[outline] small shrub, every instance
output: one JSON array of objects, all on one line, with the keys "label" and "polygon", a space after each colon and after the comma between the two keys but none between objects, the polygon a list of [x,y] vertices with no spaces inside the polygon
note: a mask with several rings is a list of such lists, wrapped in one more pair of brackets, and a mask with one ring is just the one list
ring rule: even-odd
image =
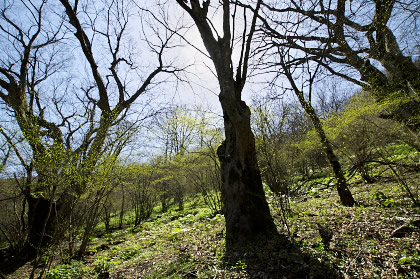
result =
[{"label": "small shrub", "polygon": [[319,192],[317,188],[311,188],[308,193],[308,196],[318,197],[319,196]]},{"label": "small shrub", "polygon": [[399,206],[400,204],[401,203],[387,197],[384,193],[380,191],[376,191],[371,194],[371,199],[373,199],[377,201],[379,205],[380,206],[388,208],[395,207]]},{"label": "small shrub", "polygon": [[117,247],[113,248],[112,252],[113,258],[117,258],[120,260],[126,261],[131,259],[135,257],[140,254],[140,247],[137,245],[132,245],[128,246],[122,247]]},{"label": "small shrub", "polygon": [[111,268],[111,264],[110,260],[112,260],[108,257],[105,256],[97,260],[94,264],[94,270],[95,272],[100,274],[102,273],[109,272],[110,268]]},{"label": "small shrub", "polygon": [[82,262],[72,261],[72,263],[70,264],[63,264],[58,266],[53,269],[49,270],[46,274],[46,279],[67,279],[82,278],[82,271],[81,273],[83,263]]}]

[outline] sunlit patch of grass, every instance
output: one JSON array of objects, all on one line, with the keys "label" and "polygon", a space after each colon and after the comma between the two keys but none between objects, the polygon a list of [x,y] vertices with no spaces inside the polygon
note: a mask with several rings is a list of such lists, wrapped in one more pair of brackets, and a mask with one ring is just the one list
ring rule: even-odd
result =
[{"label": "sunlit patch of grass", "polygon": [[[420,267],[418,253],[419,246],[417,241],[420,236],[419,231],[414,231],[402,239],[392,238],[391,233],[394,229],[407,222],[412,218],[418,218],[420,212],[418,208],[412,208],[406,194],[400,188],[395,186],[396,180],[392,178],[382,179],[372,184],[358,183],[349,184],[351,189],[360,205],[352,208],[341,206],[338,202],[338,197],[334,192],[326,194],[322,191],[316,191],[322,198],[300,199],[291,202],[291,210],[296,214],[289,220],[293,223],[295,233],[294,238],[299,245],[315,257],[324,258],[335,265],[341,272],[358,278],[415,278],[419,275]],[[321,223],[329,226],[333,229],[334,233],[330,248],[323,244],[314,223]],[[415,174],[410,174],[407,179],[418,183],[419,177]]]}]

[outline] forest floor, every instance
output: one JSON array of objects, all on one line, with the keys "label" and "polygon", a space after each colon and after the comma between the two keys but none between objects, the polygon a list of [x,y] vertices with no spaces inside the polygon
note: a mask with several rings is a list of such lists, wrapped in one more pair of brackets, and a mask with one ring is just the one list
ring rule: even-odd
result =
[{"label": "forest floor", "polygon": [[[318,272],[298,273],[288,272],[280,274],[272,273],[280,267],[285,270],[304,268],[308,270],[314,269],[317,264],[327,266],[342,278],[420,278],[420,233],[418,224],[414,220],[420,220],[420,207],[411,207],[411,201],[395,179],[382,176],[373,183],[368,184],[353,178],[350,187],[359,205],[351,208],[339,205],[337,195],[333,187],[314,187],[304,196],[293,198],[286,204],[290,209],[285,223],[278,199],[270,194],[268,198],[279,232],[287,236],[294,247],[306,255],[306,260],[299,258],[287,247],[275,254],[268,255],[272,260],[258,271],[258,266],[250,266],[247,261],[247,257],[233,265],[226,266],[224,259],[224,216],[214,215],[198,198],[189,200],[184,211],[173,211],[163,214],[158,214],[140,226],[117,230],[92,239],[89,249],[89,255],[82,260],[69,260],[64,264],[65,255],[60,255],[61,249],[55,249],[56,256],[43,265],[47,268],[43,278],[53,279],[57,278],[325,278]],[[420,173],[406,173],[407,183],[415,194],[419,193]],[[7,277],[14,279],[27,277],[31,269],[29,263]],[[393,231],[405,225],[399,234]]]}]

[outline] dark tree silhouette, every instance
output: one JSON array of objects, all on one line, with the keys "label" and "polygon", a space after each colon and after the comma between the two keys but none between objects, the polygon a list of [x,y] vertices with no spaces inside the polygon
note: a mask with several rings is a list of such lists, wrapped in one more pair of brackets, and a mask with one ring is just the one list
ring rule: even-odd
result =
[{"label": "dark tree silhouette", "polygon": [[257,20],[257,13],[262,1],[257,1],[251,22],[244,22],[244,27],[239,61],[236,67],[235,74],[232,61],[233,43],[233,36],[232,31],[235,27],[235,20],[231,25],[231,6],[236,6],[227,0],[220,1],[223,15],[223,36],[215,37],[213,25],[208,17],[208,11],[211,0],[203,1],[193,0],[189,1],[177,0],[178,4],[190,15],[198,29],[205,46],[215,67],[220,88],[219,100],[222,106],[226,139],[218,149],[217,153],[220,161],[223,185],[222,189],[223,209],[226,221],[226,239],[227,250],[231,251],[245,248],[253,242],[257,236],[265,235],[266,236],[273,235],[276,229],[271,216],[262,185],[261,176],[257,161],[254,136],[251,130],[250,119],[250,110],[241,97],[248,73],[249,62],[251,50],[251,44]]}]

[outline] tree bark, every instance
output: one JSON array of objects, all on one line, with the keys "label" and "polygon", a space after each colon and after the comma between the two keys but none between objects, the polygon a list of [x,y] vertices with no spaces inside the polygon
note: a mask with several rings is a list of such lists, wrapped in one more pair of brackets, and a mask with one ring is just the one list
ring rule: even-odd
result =
[{"label": "tree bark", "polygon": [[[220,97],[224,113],[225,134],[226,139],[218,149],[217,153],[221,164],[222,184],[222,192],[223,210],[226,222],[226,243],[228,251],[238,250],[239,246],[249,242],[262,235],[271,235],[276,232],[276,229],[271,216],[263,188],[260,171],[257,162],[254,137],[250,127],[250,110],[243,101],[226,98],[224,94],[233,94],[228,92],[223,92]],[[233,107],[237,107],[236,114],[236,121],[232,121],[230,117]]]},{"label": "tree bark", "polygon": [[28,243],[30,251],[35,251],[40,247],[45,247],[47,243],[51,242],[54,229],[56,221],[55,211],[55,203],[52,203],[49,199],[42,197],[30,197],[28,200]]},{"label": "tree bark", "polygon": [[251,42],[261,1],[258,0],[248,35],[244,34],[241,57],[234,76],[232,62],[232,45],[230,1],[225,0],[220,2],[223,8],[223,37],[218,36],[215,38],[207,16],[210,0],[204,1],[192,0],[188,1],[176,0],[179,5],[189,14],[194,21],[200,33],[204,44],[215,66],[220,89],[219,100],[223,110],[225,133],[225,140],[217,150],[221,166],[223,211],[225,216],[226,228],[226,248],[228,254],[237,251],[242,251],[250,246],[256,246],[256,239],[269,239],[277,233],[264,193],[260,172],[257,161],[254,136],[251,129],[250,120],[250,111],[247,105],[241,99],[241,93],[246,81]]},{"label": "tree bark", "polygon": [[334,152],[330,142],[326,136],[319,118],[310,102],[310,99],[306,102],[303,92],[299,90],[299,89],[293,79],[293,77],[290,71],[285,64],[282,59],[280,64],[294,92],[305,111],[308,114],[321,142],[323,150],[333,170],[336,181],[336,187],[340,200],[341,204],[345,206],[354,206],[356,203],[347,185],[341,166],[337,157]]},{"label": "tree bark", "polygon": [[[28,240],[27,240],[25,252],[29,254],[35,253],[37,249],[46,247],[52,242],[60,237],[65,229],[65,225],[72,212],[72,206],[76,198],[71,195],[64,192],[56,202],[48,198],[42,197],[35,197],[31,195],[27,197],[28,205]],[[60,234],[60,226],[64,226],[63,227]]]},{"label": "tree bark", "polygon": [[334,152],[330,142],[325,134],[320,121],[314,109],[304,98],[303,94],[300,92],[295,92],[301,104],[310,118],[312,122],[320,140],[325,154],[333,170],[336,181],[336,187],[340,200],[341,204],[345,206],[354,206],[356,203],[348,187],[342,170],[341,165],[337,157]]},{"label": "tree bark", "polygon": [[356,203],[348,187],[342,170],[341,165],[337,157],[334,152],[330,142],[326,136],[321,123],[312,106],[305,101],[301,95],[299,99],[306,112],[308,113],[320,140],[325,154],[333,170],[334,175],[336,180],[336,187],[340,200],[341,204],[345,206],[354,206]]}]

